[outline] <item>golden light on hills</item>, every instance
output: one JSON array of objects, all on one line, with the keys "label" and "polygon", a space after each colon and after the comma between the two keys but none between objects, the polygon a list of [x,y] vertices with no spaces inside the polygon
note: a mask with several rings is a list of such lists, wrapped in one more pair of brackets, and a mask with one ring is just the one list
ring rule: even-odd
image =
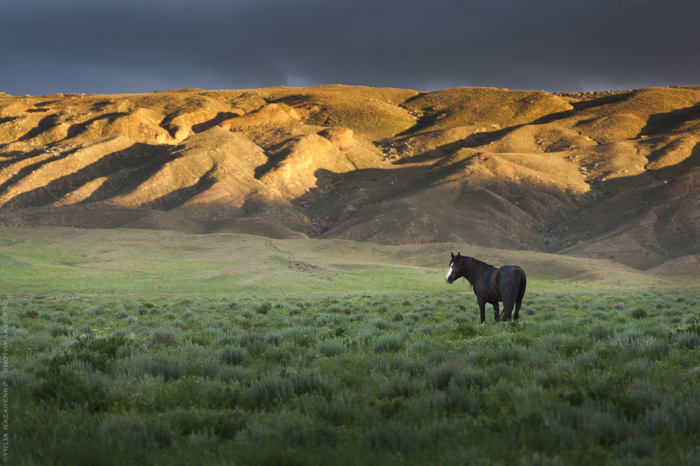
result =
[{"label": "golden light on hills", "polygon": [[192,89],[137,95],[64,95],[16,97],[0,94],[0,226],[66,225],[85,227],[124,226],[172,229],[197,232],[238,231],[274,236],[332,237],[395,243],[459,241],[487,246],[563,252],[611,259],[646,270],[683,256],[687,265],[700,249],[700,176],[700,87],[666,88],[594,93],[553,93],[476,88],[452,89],[428,93],[407,90],[338,86],[311,88],[279,88],[238,91],[204,91]]}]

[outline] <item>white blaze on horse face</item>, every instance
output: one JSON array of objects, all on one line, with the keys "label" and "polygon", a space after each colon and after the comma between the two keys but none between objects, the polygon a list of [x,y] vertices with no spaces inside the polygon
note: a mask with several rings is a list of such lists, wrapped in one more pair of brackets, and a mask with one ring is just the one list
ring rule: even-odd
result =
[{"label": "white blaze on horse face", "polygon": [[451,274],[452,274],[454,265],[455,264],[451,263],[445,278],[446,278],[446,281],[449,282]]}]

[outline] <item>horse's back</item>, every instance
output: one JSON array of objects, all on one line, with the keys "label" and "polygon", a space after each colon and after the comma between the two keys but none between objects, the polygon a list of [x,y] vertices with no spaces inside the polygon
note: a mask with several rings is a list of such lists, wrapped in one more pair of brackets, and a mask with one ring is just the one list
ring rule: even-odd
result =
[{"label": "horse's back", "polygon": [[524,277],[525,273],[523,269],[519,266],[515,265],[504,265],[499,268],[499,273],[504,274],[510,277],[516,278]]}]

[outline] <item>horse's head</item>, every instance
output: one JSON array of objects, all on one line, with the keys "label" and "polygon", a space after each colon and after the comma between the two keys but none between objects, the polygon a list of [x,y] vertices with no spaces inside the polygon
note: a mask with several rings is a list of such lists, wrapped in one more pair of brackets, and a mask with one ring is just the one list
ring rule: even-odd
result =
[{"label": "horse's head", "polygon": [[452,284],[457,279],[464,276],[463,270],[463,259],[459,251],[456,256],[451,252],[451,259],[445,279],[448,284]]}]

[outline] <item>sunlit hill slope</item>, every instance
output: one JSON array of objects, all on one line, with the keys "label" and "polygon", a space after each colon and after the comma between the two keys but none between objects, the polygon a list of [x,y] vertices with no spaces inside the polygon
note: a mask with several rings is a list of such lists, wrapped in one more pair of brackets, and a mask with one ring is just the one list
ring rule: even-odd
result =
[{"label": "sunlit hill slope", "polygon": [[451,89],[429,93],[406,90],[337,86],[300,89],[280,88],[239,91],[182,90],[138,95],[89,95],[13,96],[0,94],[0,227],[51,225],[106,228],[123,227],[178,230],[185,232],[242,232],[281,238],[338,238],[385,243],[465,243],[488,247],[535,250],[606,259],[657,273],[691,274],[700,272],[700,87],[644,89],[631,91],[558,94],[478,88]]}]

